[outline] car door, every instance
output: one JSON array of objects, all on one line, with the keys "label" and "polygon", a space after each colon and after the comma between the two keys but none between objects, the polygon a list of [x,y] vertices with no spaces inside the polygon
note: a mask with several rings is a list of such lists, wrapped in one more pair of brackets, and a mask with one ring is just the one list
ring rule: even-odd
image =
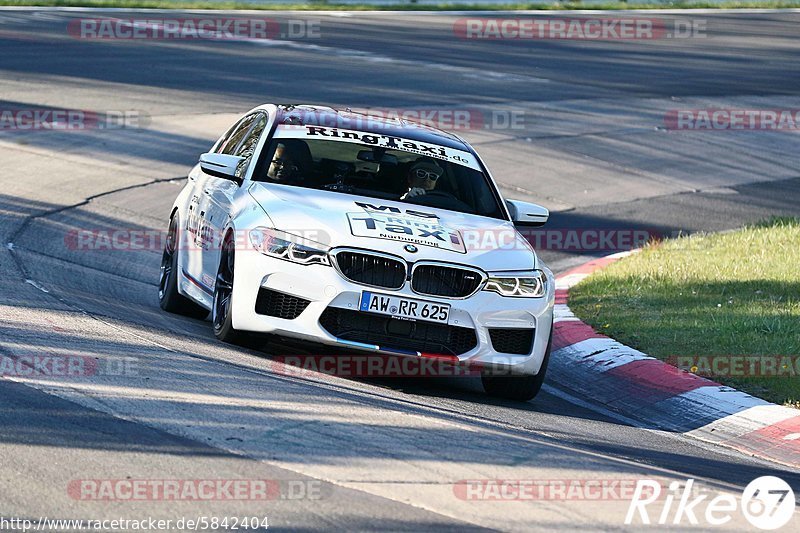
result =
[{"label": "car door", "polygon": [[[215,278],[219,263],[219,253],[222,245],[223,233],[227,226],[235,196],[241,189],[241,182],[210,176],[204,192],[206,201],[204,211],[204,217],[210,245],[204,249],[204,259],[203,263],[204,277]],[[242,134],[238,131],[231,137],[230,141],[221,147],[221,153],[243,157],[244,161],[239,168],[239,179],[243,179],[251,162],[259,140],[267,125],[267,115],[261,111],[250,116],[247,121],[242,122]],[[241,240],[241,236],[236,237]]]},{"label": "car door", "polygon": [[197,167],[191,171],[188,177],[189,183],[193,184],[185,214],[185,218],[182,222],[185,230],[181,236],[182,267],[184,275],[189,276],[197,286],[202,273],[202,255],[197,243],[202,223],[200,215],[200,203],[203,195],[202,191],[208,176]]},{"label": "car door", "polygon": [[[216,256],[213,252],[215,241],[212,231],[211,221],[207,215],[211,204],[210,199],[218,179],[204,172],[198,165],[189,177],[194,183],[193,193],[189,203],[187,217],[187,240],[184,271],[190,278],[195,285],[199,285],[209,295],[213,293],[214,283],[214,274],[209,275],[206,266],[210,260],[209,255]],[[250,129],[255,119],[255,115],[248,115],[235,124],[228,131],[216,145],[213,151],[217,153],[223,153],[227,149],[235,149]]]}]

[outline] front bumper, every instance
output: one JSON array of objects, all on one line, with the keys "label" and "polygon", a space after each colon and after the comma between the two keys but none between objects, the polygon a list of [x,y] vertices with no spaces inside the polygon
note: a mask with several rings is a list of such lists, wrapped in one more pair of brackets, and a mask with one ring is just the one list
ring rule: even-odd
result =
[{"label": "front bumper", "polygon": [[[233,326],[237,330],[275,334],[300,340],[380,353],[420,356],[427,355],[424,351],[413,349],[420,344],[413,333],[406,343],[395,334],[389,342],[360,342],[335,336],[319,322],[328,308],[342,310],[337,315],[350,316],[347,312],[365,314],[358,310],[362,291],[387,294],[451,305],[448,326],[473,329],[476,340],[474,347],[462,353],[455,354],[460,362],[488,366],[498,371],[522,374],[536,374],[540,369],[547,347],[552,326],[555,284],[549,271],[548,294],[541,298],[520,298],[504,297],[492,292],[480,291],[467,299],[455,299],[417,294],[411,290],[408,283],[400,290],[373,288],[348,281],[331,266],[317,265],[303,265],[270,257],[250,249],[237,252],[234,277],[235,281],[232,300]],[[287,319],[256,313],[256,302],[261,288],[307,300],[308,304],[296,318]],[[493,345],[490,330],[534,330],[530,352],[523,354],[513,354],[497,351]],[[427,329],[420,324],[420,331]]]}]

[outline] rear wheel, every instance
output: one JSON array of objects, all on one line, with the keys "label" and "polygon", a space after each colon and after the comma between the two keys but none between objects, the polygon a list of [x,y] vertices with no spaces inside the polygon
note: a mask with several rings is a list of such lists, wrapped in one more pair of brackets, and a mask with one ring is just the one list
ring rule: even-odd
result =
[{"label": "rear wheel", "polygon": [[535,375],[509,376],[502,376],[482,375],[482,382],[485,392],[490,395],[520,401],[528,401],[532,399],[539,393],[544,381],[550,356],[552,341],[552,327],[543,361],[539,372]]},{"label": "rear wheel", "polygon": [[203,319],[208,315],[208,310],[190,300],[178,292],[178,256],[180,248],[179,241],[178,221],[177,216],[173,216],[170,221],[161,263],[159,283],[159,301],[161,308],[169,312],[183,315],[194,318]]},{"label": "rear wheel", "polygon": [[232,323],[232,299],[234,279],[235,249],[232,233],[228,233],[225,238],[221,249],[220,262],[216,278],[212,311],[212,319],[215,338],[225,342],[238,344],[243,341],[242,333],[234,329]]}]

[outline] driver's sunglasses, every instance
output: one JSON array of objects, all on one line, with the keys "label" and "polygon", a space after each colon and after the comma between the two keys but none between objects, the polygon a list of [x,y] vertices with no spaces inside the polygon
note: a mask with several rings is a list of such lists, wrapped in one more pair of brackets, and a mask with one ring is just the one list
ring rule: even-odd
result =
[{"label": "driver's sunglasses", "polygon": [[272,160],[271,164],[276,166],[282,168],[292,163],[291,162],[291,161],[286,162],[288,161],[281,159],[276,159]]},{"label": "driver's sunglasses", "polygon": [[432,171],[428,171],[423,169],[417,169],[415,172],[415,176],[419,179],[431,179],[429,180],[434,181],[439,180],[440,174]]}]

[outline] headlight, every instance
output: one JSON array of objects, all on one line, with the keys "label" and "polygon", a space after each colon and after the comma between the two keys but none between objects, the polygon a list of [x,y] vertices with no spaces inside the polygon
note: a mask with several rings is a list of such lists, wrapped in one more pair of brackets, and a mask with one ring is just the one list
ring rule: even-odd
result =
[{"label": "headlight", "polygon": [[547,292],[547,278],[545,272],[538,270],[515,273],[491,274],[484,287],[484,290],[495,292],[503,296],[514,297],[543,297]]},{"label": "headlight", "polygon": [[321,244],[272,228],[259,227],[249,231],[250,241],[256,250],[266,255],[302,264],[319,264],[331,266],[328,256],[329,248]]}]

